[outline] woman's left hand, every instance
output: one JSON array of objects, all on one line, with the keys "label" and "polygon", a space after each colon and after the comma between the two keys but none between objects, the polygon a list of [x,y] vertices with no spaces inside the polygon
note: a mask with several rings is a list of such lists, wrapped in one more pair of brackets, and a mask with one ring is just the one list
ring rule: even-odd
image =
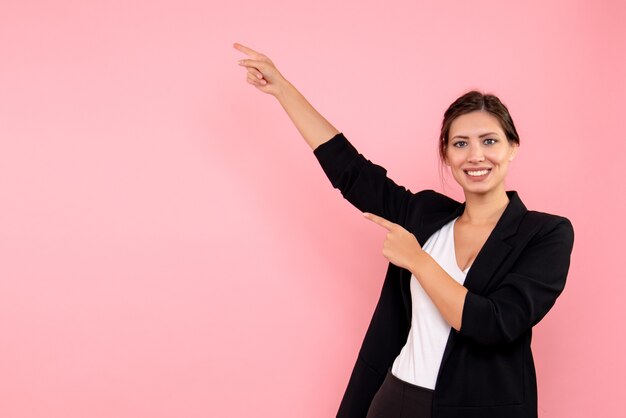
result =
[{"label": "woman's left hand", "polygon": [[389,231],[385,240],[382,253],[390,262],[397,266],[409,270],[415,266],[419,259],[420,255],[423,251],[415,236],[401,226],[374,214],[363,212],[364,217],[384,227]]}]

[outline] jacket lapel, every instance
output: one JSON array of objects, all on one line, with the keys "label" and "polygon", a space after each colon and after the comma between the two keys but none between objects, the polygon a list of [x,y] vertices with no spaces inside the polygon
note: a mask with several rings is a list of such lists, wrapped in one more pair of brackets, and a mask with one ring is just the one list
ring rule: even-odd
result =
[{"label": "jacket lapel", "polygon": [[510,201],[471,266],[465,279],[464,286],[474,293],[481,294],[486,286],[493,277],[498,268],[508,255],[512,249],[512,245],[507,242],[508,238],[516,234],[520,223],[527,211],[527,209],[519,197],[516,191],[506,191]]}]

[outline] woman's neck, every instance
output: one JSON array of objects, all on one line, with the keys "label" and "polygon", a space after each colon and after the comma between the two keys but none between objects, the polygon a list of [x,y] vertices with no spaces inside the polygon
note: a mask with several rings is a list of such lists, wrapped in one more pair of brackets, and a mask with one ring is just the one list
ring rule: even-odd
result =
[{"label": "woman's neck", "polygon": [[479,226],[482,225],[489,225],[497,223],[497,222],[509,203],[509,199],[504,189],[488,194],[465,193],[466,204],[464,211],[459,220],[463,223]]}]

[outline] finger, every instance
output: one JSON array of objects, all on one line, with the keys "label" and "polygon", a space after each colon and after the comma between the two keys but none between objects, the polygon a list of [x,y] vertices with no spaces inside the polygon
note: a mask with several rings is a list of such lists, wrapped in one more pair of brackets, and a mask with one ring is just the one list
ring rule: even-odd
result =
[{"label": "finger", "polygon": [[386,219],[371,213],[364,212],[363,215],[368,219],[382,226],[388,230],[391,230],[394,224]]},{"label": "finger", "polygon": [[255,85],[261,85],[263,86],[267,84],[267,81],[263,79],[259,79],[255,76],[252,74],[248,73],[247,77],[247,81]]},{"label": "finger", "polygon": [[263,78],[263,74],[253,67],[248,67],[248,73],[253,75],[254,76],[259,79],[261,79]]},{"label": "finger", "polygon": [[233,46],[236,49],[248,55],[261,55],[260,53],[250,48],[238,43],[234,43]]},{"label": "finger", "polygon": [[261,88],[267,86],[264,83],[249,79],[247,79],[247,82],[258,88]]},{"label": "finger", "polygon": [[262,61],[250,59],[243,59],[238,61],[238,64],[245,67],[250,68],[250,67],[255,68],[262,72],[267,69],[267,63],[266,63]]}]

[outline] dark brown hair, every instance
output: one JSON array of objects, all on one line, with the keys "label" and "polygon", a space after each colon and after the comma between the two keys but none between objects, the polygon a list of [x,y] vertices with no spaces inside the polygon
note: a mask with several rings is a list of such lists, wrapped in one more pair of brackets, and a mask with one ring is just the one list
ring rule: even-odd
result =
[{"label": "dark brown hair", "polygon": [[488,112],[497,118],[509,142],[519,144],[520,140],[514,124],[507,107],[501,102],[499,98],[491,94],[484,94],[479,91],[473,90],[466,93],[454,101],[445,112],[439,139],[439,155],[442,162],[445,162],[445,154],[448,144],[449,139],[448,137],[451,124],[457,117],[470,112],[482,110]]}]

